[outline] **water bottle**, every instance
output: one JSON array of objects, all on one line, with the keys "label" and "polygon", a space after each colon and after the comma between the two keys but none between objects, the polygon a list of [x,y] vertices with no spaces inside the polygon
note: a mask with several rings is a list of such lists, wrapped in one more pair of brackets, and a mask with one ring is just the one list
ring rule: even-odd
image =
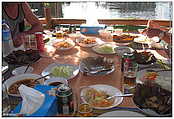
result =
[{"label": "water bottle", "polygon": [[3,19],[2,26],[2,47],[3,55],[2,53],[3,57],[4,57],[8,55],[11,51],[12,47],[12,39],[10,29],[8,25],[6,24],[4,20]]}]

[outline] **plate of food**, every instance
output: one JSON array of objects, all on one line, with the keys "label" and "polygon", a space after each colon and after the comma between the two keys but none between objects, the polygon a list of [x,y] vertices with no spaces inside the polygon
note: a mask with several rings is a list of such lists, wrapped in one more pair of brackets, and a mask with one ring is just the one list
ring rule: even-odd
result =
[{"label": "plate of food", "polygon": [[86,74],[89,75],[93,76],[94,75],[104,75],[112,73],[114,70],[115,72],[115,65],[112,59],[111,59],[104,57],[99,56],[97,57],[87,57],[81,60],[80,65],[80,70],[81,72]]},{"label": "plate of food", "polygon": [[138,36],[124,33],[120,35],[114,34],[112,34],[113,38],[113,41],[117,43],[130,43],[134,41],[134,38],[137,38]]},{"label": "plate of food", "polygon": [[18,65],[25,65],[33,63],[39,60],[41,57],[38,50],[34,50],[30,49],[29,50],[25,50],[24,52],[24,50],[20,50],[14,51],[5,57],[4,56],[4,60],[9,64]]},{"label": "plate of food", "polygon": [[81,98],[84,103],[88,103],[95,109],[109,109],[113,107],[117,106],[122,103],[123,99],[123,97],[116,97],[109,99],[106,98],[117,94],[120,95],[122,95],[121,91],[118,89],[114,87],[109,85],[98,84],[96,85],[92,85],[85,87],[82,88],[80,94]]},{"label": "plate of food", "polygon": [[92,50],[97,53],[102,54],[115,54],[116,53],[114,49],[116,46],[115,44],[108,43],[104,43],[93,47]]},{"label": "plate of food", "polygon": [[69,64],[61,64],[53,63],[49,65],[47,66],[49,67],[47,67],[43,70],[41,74],[43,76],[47,76],[45,75],[51,74],[45,78],[51,78],[55,77],[64,78],[68,80],[73,78],[78,75],[79,71],[79,67],[75,65]]},{"label": "plate of food", "polygon": [[119,56],[123,56],[125,52],[126,53],[132,53],[134,50],[132,48],[125,46],[117,46],[119,47],[115,47],[115,49],[114,49],[117,55],[118,54]]},{"label": "plate of food", "polygon": [[53,44],[54,47],[58,50],[68,50],[72,49],[75,45],[75,43],[71,40],[62,40],[64,41],[60,41]]},{"label": "plate of food", "polygon": [[158,85],[155,85],[137,84],[134,95],[133,100],[136,106],[144,113],[148,116],[163,117],[168,117],[172,116],[172,92],[165,89]]},{"label": "plate of food", "polygon": [[[20,97],[19,90],[18,92],[18,87],[22,84],[32,88],[34,88],[34,87],[38,82],[35,82],[34,79],[36,79],[42,76],[35,74],[20,74],[22,75],[17,75],[10,78],[5,81],[4,84],[7,88],[7,90],[10,96]],[[39,82],[41,83],[43,82],[41,81]]]},{"label": "plate of food", "polygon": [[146,79],[149,79],[154,81],[154,82],[162,87],[167,90],[171,91],[172,87],[172,72],[171,70],[167,70],[158,68],[146,68],[146,69],[138,71],[137,74],[137,79],[136,77],[137,83],[142,83],[146,81]]},{"label": "plate of food", "polygon": [[80,38],[79,38],[75,41],[77,42],[79,46],[84,47],[92,47],[98,44],[98,43],[100,39],[95,37],[82,37]]},{"label": "plate of food", "polygon": [[139,50],[148,49],[149,47],[149,45],[147,44],[135,42],[131,42],[133,43],[128,44],[128,47],[130,47],[134,49]]},{"label": "plate of food", "polygon": [[153,54],[149,51],[143,51],[137,52],[136,49],[133,53],[135,58],[135,61],[139,64],[144,65],[148,65],[156,62],[157,60],[157,58],[153,55],[155,54]]}]

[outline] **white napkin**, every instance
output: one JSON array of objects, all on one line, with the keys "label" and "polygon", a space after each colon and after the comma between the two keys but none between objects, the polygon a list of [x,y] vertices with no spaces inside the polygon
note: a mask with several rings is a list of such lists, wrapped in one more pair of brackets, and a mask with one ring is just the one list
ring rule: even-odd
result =
[{"label": "white napkin", "polygon": [[37,111],[43,103],[45,99],[45,95],[42,93],[32,88],[26,86],[22,84],[18,89],[22,98],[22,106],[20,112],[22,114],[31,114]]}]

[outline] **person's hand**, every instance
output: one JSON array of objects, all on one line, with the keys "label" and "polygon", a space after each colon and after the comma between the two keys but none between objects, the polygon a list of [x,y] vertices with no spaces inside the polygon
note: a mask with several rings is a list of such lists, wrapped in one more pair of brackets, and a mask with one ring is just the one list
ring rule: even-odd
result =
[{"label": "person's hand", "polygon": [[22,45],[24,41],[25,35],[27,34],[23,33],[18,33],[13,39],[13,43],[14,47],[18,47]]},{"label": "person's hand", "polygon": [[146,35],[150,38],[155,37],[155,36],[159,37],[160,33],[164,32],[158,29],[148,28],[147,28],[143,30],[142,34]]}]

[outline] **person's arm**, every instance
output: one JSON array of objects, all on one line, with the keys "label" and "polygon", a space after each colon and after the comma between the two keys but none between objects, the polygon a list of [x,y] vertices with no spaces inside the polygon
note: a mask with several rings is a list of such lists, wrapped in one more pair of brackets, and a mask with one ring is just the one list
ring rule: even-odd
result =
[{"label": "person's arm", "polygon": [[29,34],[31,34],[37,32],[42,32],[43,30],[42,26],[39,20],[33,12],[32,12],[30,7],[28,3],[24,2],[26,3],[22,3],[22,7],[24,12],[26,21],[32,26],[31,29],[27,30],[29,31],[24,31],[24,33]]},{"label": "person's arm", "polygon": [[169,29],[162,27],[157,23],[155,21],[151,20],[149,20],[147,24],[147,28],[153,28],[158,29],[165,32],[169,30]]}]

